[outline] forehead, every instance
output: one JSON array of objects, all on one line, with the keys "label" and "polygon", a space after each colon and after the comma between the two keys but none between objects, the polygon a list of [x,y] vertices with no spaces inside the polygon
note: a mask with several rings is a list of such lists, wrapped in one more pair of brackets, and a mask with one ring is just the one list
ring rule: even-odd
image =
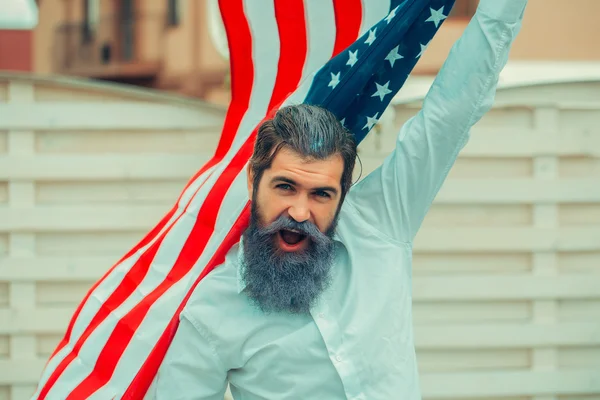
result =
[{"label": "forehead", "polygon": [[341,155],[337,153],[322,160],[305,159],[301,155],[287,148],[282,148],[276,155],[273,161],[270,169],[264,172],[269,176],[273,176],[282,175],[295,180],[300,184],[340,186],[344,167],[343,159]]}]

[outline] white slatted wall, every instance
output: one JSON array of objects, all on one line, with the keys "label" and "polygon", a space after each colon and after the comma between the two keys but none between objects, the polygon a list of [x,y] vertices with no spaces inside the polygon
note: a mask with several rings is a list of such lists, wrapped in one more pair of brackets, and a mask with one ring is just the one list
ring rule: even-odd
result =
[{"label": "white slatted wall", "polygon": [[[600,81],[515,88],[499,91],[495,108],[478,124],[432,208],[417,239],[414,260],[415,333],[425,399],[529,400],[600,400]],[[69,317],[89,286],[161,217],[172,204],[188,177],[209,157],[215,147],[223,113],[210,107],[143,98],[93,88],[0,79],[0,400],[28,398],[44,362],[67,325]],[[367,173],[393,148],[396,129],[372,135],[361,145],[361,158]],[[394,124],[397,129],[420,105],[397,105]]]},{"label": "white slatted wall", "polygon": [[130,90],[110,90],[104,86],[53,82],[48,80],[8,79],[0,75],[0,400],[22,400],[30,397],[43,366],[64,331],[75,308],[89,287],[150,229],[173,205],[186,182],[210,157],[216,147],[225,111],[199,102],[183,100],[164,95],[151,96]]}]

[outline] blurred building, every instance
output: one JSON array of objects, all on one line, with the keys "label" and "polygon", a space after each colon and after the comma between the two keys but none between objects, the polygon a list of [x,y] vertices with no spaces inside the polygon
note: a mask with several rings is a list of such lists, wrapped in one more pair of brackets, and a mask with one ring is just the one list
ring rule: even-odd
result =
[{"label": "blurred building", "polygon": [[[40,21],[32,36],[33,44],[32,70],[37,73],[79,76],[128,83],[181,93],[225,104],[228,99],[228,62],[223,55],[227,47],[215,0],[40,0]],[[513,48],[512,60],[587,61],[600,60],[600,50],[595,38],[600,37],[600,25],[595,22],[600,10],[600,0],[530,0],[523,29]],[[457,0],[453,11],[415,69],[414,74],[431,75],[436,73],[445,59],[450,47],[461,34],[477,6],[478,0]]]}]

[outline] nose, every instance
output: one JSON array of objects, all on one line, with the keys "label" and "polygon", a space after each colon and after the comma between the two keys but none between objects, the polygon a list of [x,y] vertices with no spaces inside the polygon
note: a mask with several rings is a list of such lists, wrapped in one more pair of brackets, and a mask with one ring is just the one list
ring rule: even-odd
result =
[{"label": "nose", "polygon": [[310,210],[306,203],[307,202],[299,201],[292,205],[288,210],[289,215],[297,222],[304,222],[310,219]]}]

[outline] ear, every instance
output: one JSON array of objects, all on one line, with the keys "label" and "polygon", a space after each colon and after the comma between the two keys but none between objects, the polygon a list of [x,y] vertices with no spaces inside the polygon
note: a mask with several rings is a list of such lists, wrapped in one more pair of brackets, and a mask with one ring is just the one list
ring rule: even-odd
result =
[{"label": "ear", "polygon": [[253,171],[251,165],[251,163],[248,163],[247,168],[247,184],[249,199],[252,199],[254,180]]}]

